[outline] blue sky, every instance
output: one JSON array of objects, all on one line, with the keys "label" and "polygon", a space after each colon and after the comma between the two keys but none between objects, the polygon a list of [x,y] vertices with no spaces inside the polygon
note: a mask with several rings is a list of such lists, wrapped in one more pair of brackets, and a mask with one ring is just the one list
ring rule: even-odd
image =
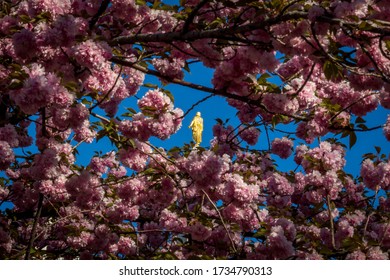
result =
[{"label": "blue sky", "polygon": [[[163,141],[154,137],[150,138],[153,145],[167,149],[177,146],[181,147],[192,140],[192,132],[188,127],[193,117],[197,111],[200,111],[204,120],[204,127],[202,147],[208,147],[213,137],[212,132],[212,128],[216,123],[215,119],[219,118],[223,120],[230,119],[229,123],[234,127],[240,124],[236,116],[237,110],[227,104],[226,100],[219,96],[215,96],[196,106],[184,119],[182,127],[179,131],[168,139]],[[346,171],[356,176],[359,172],[363,154],[371,152],[375,153],[374,145],[382,147],[382,153],[388,155],[390,152],[390,147],[389,142],[385,139],[382,129],[372,131],[366,132],[357,132],[357,141],[350,151],[347,147],[347,159]],[[170,90],[175,99],[175,107],[179,107],[185,112],[196,102],[210,94],[178,85],[170,84],[163,88]],[[185,80],[196,84],[212,87],[211,80],[214,70],[204,67],[201,63],[191,64],[191,72],[185,74]],[[82,164],[87,164],[93,153],[95,147],[105,152],[111,150],[111,146],[108,141],[100,141],[98,145],[90,144],[82,144],[79,149]],[[389,112],[380,107],[375,111],[370,113],[365,117],[368,127],[376,126],[384,123]],[[273,156],[282,171],[294,170],[297,166],[293,161],[293,156],[286,160],[280,160],[278,156]],[[257,145],[251,148],[262,150],[268,148],[268,142],[263,128],[260,128],[262,131]],[[129,106],[138,111],[135,98],[131,98],[121,104],[120,111]],[[162,86],[157,78],[150,76],[146,76],[145,82]],[[269,131],[271,139],[285,136],[282,133]],[[141,97],[150,88],[142,87],[137,96]],[[295,130],[293,125],[277,127],[289,131]],[[303,144],[304,140],[296,139],[294,144]],[[329,134],[321,138],[325,140],[335,135]],[[348,146],[348,137],[341,140]],[[319,143],[314,141],[313,146]]]}]

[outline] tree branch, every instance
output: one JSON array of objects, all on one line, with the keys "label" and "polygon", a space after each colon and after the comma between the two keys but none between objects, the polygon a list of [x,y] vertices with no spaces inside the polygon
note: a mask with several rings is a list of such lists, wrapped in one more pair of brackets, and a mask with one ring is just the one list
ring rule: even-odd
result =
[{"label": "tree branch", "polygon": [[[242,96],[230,93],[223,90],[218,90],[208,87],[201,85],[194,84],[186,81],[175,78],[170,78],[163,75],[159,72],[151,69],[146,68],[132,62],[127,61],[121,59],[117,57],[111,57],[110,61],[121,65],[131,67],[144,73],[159,77],[168,81],[169,82],[191,88],[200,91],[207,92],[226,98],[237,100],[253,106],[259,107],[268,113],[273,114],[277,114],[270,111],[262,104],[260,100],[251,99],[246,96]],[[296,115],[292,115],[283,113],[282,115],[298,120],[303,121],[307,121],[307,119],[303,117]]]},{"label": "tree branch", "polygon": [[91,113],[93,109],[100,105],[107,99],[114,89],[117,84],[118,81],[121,76],[122,72],[122,66],[121,66],[118,74],[114,83],[110,89],[108,91],[103,97],[102,99],[101,99],[95,104],[89,108],[89,110]]},{"label": "tree branch", "polygon": [[[43,206],[44,195],[41,193],[39,193],[39,197],[38,201],[37,210],[34,220],[29,241],[26,249],[25,260],[29,260],[30,258],[31,251],[36,235],[37,225],[40,218]],[[43,137],[47,137],[46,123],[46,109],[42,107],[41,111],[42,119],[42,135]]]},{"label": "tree branch", "polygon": [[182,31],[183,34],[187,33],[191,24],[201,8],[211,0],[202,0],[201,2],[197,4],[197,5],[191,12],[186,20],[184,25]]},{"label": "tree branch", "polygon": [[215,95],[211,94],[203,98],[195,103],[184,113],[182,117],[179,118],[183,118],[187,115],[197,106]]},{"label": "tree branch", "polygon": [[335,233],[333,217],[331,208],[330,195],[327,195],[328,213],[330,222],[331,238],[332,245],[333,249],[336,249],[335,238]]},{"label": "tree branch", "polygon": [[226,225],[220,212],[218,208],[215,204],[211,199],[207,193],[203,190],[202,191],[205,195],[209,201],[213,206],[215,210],[216,210],[223,225],[230,241],[234,252],[237,253],[237,250],[235,246],[234,242]]},{"label": "tree branch", "polygon": [[251,23],[239,26],[235,26],[226,28],[220,28],[208,30],[196,30],[188,32],[184,34],[182,31],[150,34],[139,34],[127,36],[120,36],[114,39],[110,43],[111,46],[126,44],[133,44],[139,42],[143,43],[154,42],[158,42],[171,43],[175,41],[183,41],[188,42],[203,39],[208,39],[212,38],[221,39],[231,38],[232,34],[239,34],[248,32],[259,29],[264,29],[265,26],[269,26],[277,23],[281,21],[286,21],[296,19],[307,18],[307,12],[295,11],[273,18],[269,18],[259,22]]},{"label": "tree branch", "polygon": [[97,12],[92,18],[89,23],[89,29],[92,29],[99,19],[100,16],[103,15],[103,14],[108,7],[110,0],[103,0],[102,3],[99,8]]},{"label": "tree branch", "polygon": [[35,238],[35,234],[37,229],[37,225],[40,218],[43,206],[43,201],[44,197],[42,193],[40,193],[38,202],[37,211],[34,220],[28,245],[26,251],[25,256],[25,260],[29,260],[30,259],[31,251]]},{"label": "tree branch", "polygon": [[[127,36],[120,36],[114,39],[110,43],[111,46],[126,44],[154,42],[169,43],[176,41],[188,42],[197,40],[214,38],[218,39],[231,39],[233,34],[241,34],[271,26],[278,23],[291,20],[306,19],[308,18],[308,13],[303,11],[293,11],[286,13],[282,13],[275,17],[271,18],[267,18],[262,21],[246,24],[239,26],[235,25],[231,27],[223,28],[219,28],[208,30],[196,30],[184,33],[185,30],[177,32],[172,32],[149,34],[139,34]],[[321,16],[317,18],[317,22],[324,22],[350,28],[352,30],[360,30],[359,26],[364,22],[368,22],[371,24],[370,28],[370,32],[382,35],[390,35],[390,28],[387,26],[374,26],[378,24],[368,20],[361,20],[357,22],[347,21],[342,19],[334,18],[327,16]]]}]

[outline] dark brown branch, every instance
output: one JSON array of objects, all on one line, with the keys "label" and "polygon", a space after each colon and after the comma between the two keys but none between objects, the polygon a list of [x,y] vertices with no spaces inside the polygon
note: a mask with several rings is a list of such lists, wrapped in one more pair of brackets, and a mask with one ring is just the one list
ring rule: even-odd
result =
[{"label": "dark brown branch", "polygon": [[183,34],[187,33],[191,24],[201,8],[211,0],[202,0],[197,6],[193,8],[193,9],[186,20],[184,25],[182,31]]},{"label": "dark brown branch", "polygon": [[267,125],[264,123],[264,127],[266,134],[268,146],[268,150],[270,151],[271,150],[271,146],[269,134]]},{"label": "dark brown branch", "polygon": [[195,107],[201,103],[202,103],[215,95],[212,94],[210,95],[209,95],[203,98],[195,103],[185,112],[181,118],[183,118],[191,112]]},{"label": "dark brown branch", "polygon": [[[170,43],[176,41],[183,41],[187,42],[202,39],[220,38],[221,39],[231,38],[232,34],[243,34],[254,30],[263,29],[268,26],[271,26],[280,22],[284,22],[290,20],[307,19],[309,13],[302,11],[291,11],[293,12],[284,13],[272,18],[268,18],[263,21],[225,28],[220,28],[208,30],[196,30],[188,32],[184,34],[182,31],[150,34],[139,34],[127,36],[121,36],[114,39],[109,43],[113,46],[125,44],[133,44],[139,42],[143,43],[152,42]],[[363,22],[372,22],[370,21],[365,21],[351,22],[341,19],[324,16],[317,17],[317,22],[325,22],[342,26],[352,29],[359,30],[359,25]],[[390,35],[390,28],[386,26],[371,26],[370,32],[382,35]]]},{"label": "dark brown branch", "polygon": [[331,207],[330,196],[328,193],[327,198],[328,213],[330,222],[331,234],[331,240],[333,249],[336,249],[335,238],[335,233],[333,217]]},{"label": "dark brown branch", "polygon": [[89,23],[89,29],[92,29],[99,19],[102,14],[103,16],[103,14],[106,10],[107,9],[110,2],[110,0],[103,0],[103,1],[99,8],[97,12],[92,18]]},{"label": "dark brown branch", "polygon": [[366,98],[371,96],[374,95],[379,94],[375,92],[371,92],[373,93],[370,93],[361,97],[357,100],[353,102],[344,108],[342,109],[333,116],[332,117],[329,121],[332,124],[335,118],[341,114],[341,113],[346,111],[352,107],[353,106],[360,102]]},{"label": "dark brown branch", "polygon": [[360,129],[353,128],[348,126],[344,127],[336,127],[332,125],[333,126],[329,126],[330,129],[335,129],[341,131],[347,131],[360,132],[364,132],[376,130],[384,128],[383,127],[383,125],[380,125],[373,127],[362,129],[358,128]]},{"label": "dark brown branch", "polygon": [[215,204],[211,199],[207,193],[203,190],[202,191],[214,208],[218,214],[221,221],[229,239],[231,243],[234,253],[237,253],[237,249],[236,248],[233,240],[230,234],[229,230],[226,225],[226,223],[225,223],[221,213],[220,212],[218,208]]},{"label": "dark brown branch", "polygon": [[[43,206],[44,195],[40,192],[39,196],[36,214],[34,218],[33,226],[31,232],[30,237],[27,248],[26,249],[25,260],[29,260],[30,258],[31,250],[33,246],[36,235],[37,226],[40,218]],[[46,118],[46,109],[42,107],[41,111],[42,121],[42,135],[43,137],[47,137]]]},{"label": "dark brown branch", "polygon": [[282,15],[292,6],[297,3],[301,1],[302,0],[297,0],[293,1],[289,3],[281,10],[280,15]]},{"label": "dark brown branch", "polygon": [[273,18],[266,19],[263,21],[244,25],[225,28],[220,28],[208,30],[196,30],[188,32],[184,34],[181,32],[172,32],[149,34],[140,34],[129,36],[121,36],[114,39],[109,44],[113,46],[125,44],[133,44],[139,42],[145,43],[150,42],[158,42],[171,43],[177,41],[184,41],[188,42],[203,39],[217,38],[222,39],[231,38],[232,34],[239,34],[248,32],[259,29],[262,29],[266,26],[270,26],[281,21],[286,21],[294,19],[307,18],[307,13],[305,12],[295,11],[290,13]]},{"label": "dark brown branch", "polygon": [[[223,90],[218,90],[208,87],[191,83],[186,81],[175,78],[170,78],[163,75],[159,72],[151,69],[146,68],[132,62],[127,61],[121,59],[117,57],[114,57],[109,60],[112,62],[120,65],[127,66],[142,72],[148,74],[164,79],[172,83],[191,88],[200,91],[207,92],[226,98],[237,100],[253,106],[259,107],[268,113],[273,114],[277,114],[270,111],[262,104],[260,100],[255,100],[251,99],[246,96],[242,96],[230,93]],[[307,121],[307,119],[301,116],[287,114],[283,113],[282,115],[298,120],[303,121]]]},{"label": "dark brown branch", "polygon": [[300,87],[295,94],[297,95],[303,90],[307,83],[310,79],[314,70],[314,69],[316,65],[316,63],[313,63],[313,64],[307,77],[304,81],[302,85]]},{"label": "dark brown branch", "polygon": [[115,81],[111,88],[108,91],[103,97],[101,100],[100,100],[95,104],[91,107],[89,109],[90,112],[95,108],[103,103],[108,97],[112,92],[117,84],[118,81],[122,73],[122,67],[121,65],[119,72]]},{"label": "dark brown branch", "polygon": [[224,97],[235,99],[243,102],[250,103],[254,105],[258,105],[258,101],[253,100],[249,100],[245,97],[225,92],[208,87],[191,83],[180,79],[174,78],[170,78],[163,75],[159,72],[151,69],[148,69],[132,62],[126,61],[116,57],[112,57],[110,61],[117,64],[130,67],[146,74],[149,74],[166,80],[172,83],[180,85],[204,92],[207,92]]},{"label": "dark brown branch", "polygon": [[364,48],[363,44],[359,43],[359,47],[360,46],[362,50],[366,55],[372,63],[373,64],[375,69],[378,71],[381,76],[383,80],[389,83],[390,83],[390,77],[387,76],[379,66],[378,63],[365,47]]},{"label": "dark brown branch", "polygon": [[35,236],[37,228],[37,225],[40,218],[43,206],[43,201],[44,197],[43,194],[39,194],[39,198],[38,202],[37,211],[34,220],[28,245],[26,251],[25,256],[25,260],[29,260],[30,259],[31,251],[33,244],[35,240]]},{"label": "dark brown branch", "polygon": [[[363,22],[367,22],[371,24],[369,32],[384,35],[390,35],[390,27],[388,22],[375,20],[375,22],[373,21],[367,20],[363,20],[352,22],[347,21],[342,19],[334,18],[326,16],[321,16],[317,18],[318,21],[331,23],[350,28],[352,30],[360,30],[360,26]],[[382,26],[380,27],[372,26],[377,23],[381,23],[388,26]]]},{"label": "dark brown branch", "polygon": [[383,40],[385,36],[381,36],[379,40],[379,47],[381,52],[383,56],[389,60],[390,60],[390,56],[387,54],[386,53],[386,52],[383,47]]}]

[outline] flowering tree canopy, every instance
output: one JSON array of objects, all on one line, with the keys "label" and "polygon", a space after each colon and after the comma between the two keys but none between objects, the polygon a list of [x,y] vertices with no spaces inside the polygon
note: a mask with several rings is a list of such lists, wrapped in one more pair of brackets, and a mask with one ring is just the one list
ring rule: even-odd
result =
[{"label": "flowering tree canopy", "polygon": [[[390,116],[381,123],[372,125],[366,122],[366,115],[380,107],[390,110],[390,1],[356,0],[319,1],[251,0],[183,0],[175,6],[162,1],[124,0],[3,0],[0,9],[0,203],[12,203],[12,207],[0,213],[0,259],[211,259],[388,259],[390,246],[390,162],[377,146],[377,154],[365,154],[358,177],[345,173],[345,152],[355,144],[357,131],[382,130],[390,142]],[[214,137],[209,148],[193,148],[193,143],[169,150],[156,147],[149,141],[152,136],[165,140],[180,129],[185,113],[174,105],[174,93],[163,87],[173,83],[222,97],[237,110],[240,126],[235,128],[218,121],[213,128]],[[105,154],[96,153],[85,167],[78,162],[81,143],[92,143],[101,139],[109,139],[115,148]],[[196,63],[213,69],[212,87],[185,81],[184,74]],[[283,138],[269,139],[259,131],[294,123],[294,136],[307,144],[299,145],[287,133]],[[271,157],[271,153],[283,159],[293,157],[299,169],[282,173]],[[153,86],[142,96],[136,96],[147,75],[159,77],[162,87]],[[117,111],[123,101],[136,98],[138,108],[129,108],[123,116]],[[269,149],[261,151],[247,147],[256,145],[260,137],[269,142]],[[342,137],[349,139],[349,148],[339,142]],[[270,77],[278,77],[280,83],[272,83]]]}]

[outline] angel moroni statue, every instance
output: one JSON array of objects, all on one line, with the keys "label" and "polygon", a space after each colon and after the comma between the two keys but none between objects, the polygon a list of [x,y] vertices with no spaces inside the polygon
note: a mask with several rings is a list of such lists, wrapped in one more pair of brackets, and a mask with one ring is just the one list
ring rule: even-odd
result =
[{"label": "angel moroni statue", "polygon": [[197,112],[191,123],[189,127],[190,128],[192,129],[192,136],[195,143],[195,147],[198,147],[199,145],[202,141],[203,123],[203,120],[200,112]]}]

